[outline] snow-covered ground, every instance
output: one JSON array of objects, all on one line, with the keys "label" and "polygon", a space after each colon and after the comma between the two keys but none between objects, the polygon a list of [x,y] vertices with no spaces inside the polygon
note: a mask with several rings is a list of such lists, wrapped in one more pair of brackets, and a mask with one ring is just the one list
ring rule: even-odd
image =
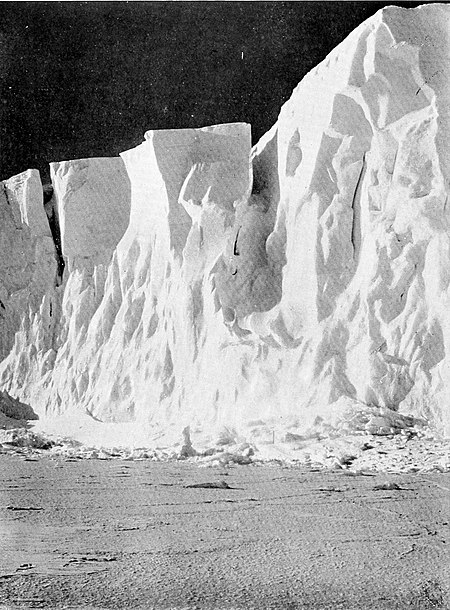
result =
[{"label": "snow-covered ground", "polygon": [[449,608],[450,584],[448,576],[448,495],[450,474],[434,473],[356,475],[343,470],[331,471],[308,467],[288,467],[277,464],[246,466],[199,468],[188,462],[157,463],[146,460],[81,460],[50,454],[38,456],[0,455],[0,465],[4,470],[0,492],[1,549],[0,558],[0,608],[6,610],[33,608],[67,608],[155,610],[279,610],[293,608],[332,610],[428,610]]}]

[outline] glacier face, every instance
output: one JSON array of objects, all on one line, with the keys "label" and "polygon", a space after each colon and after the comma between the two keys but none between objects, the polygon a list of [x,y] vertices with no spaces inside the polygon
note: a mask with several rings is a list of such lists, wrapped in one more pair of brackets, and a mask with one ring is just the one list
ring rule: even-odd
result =
[{"label": "glacier face", "polygon": [[47,293],[51,293],[54,289],[57,265],[53,240],[44,208],[41,182],[38,170],[29,170],[3,182],[0,194],[0,248],[1,252],[0,263],[0,358],[4,359],[10,352],[14,344],[15,334],[32,311],[36,311]]},{"label": "glacier face", "polygon": [[[441,433],[449,434],[450,340],[449,300],[450,270],[449,190],[450,166],[449,7],[437,4],[408,10],[389,6],[361,25],[297,86],[274,126],[251,151],[250,126],[241,123],[193,129],[146,132],[144,143],[117,158],[80,160],[52,164],[52,176],[66,268],[61,286],[56,285],[54,256],[36,269],[36,253],[50,238],[33,188],[17,187],[16,215],[29,234],[25,256],[33,273],[5,265],[0,277],[13,277],[23,288],[5,286],[6,294],[13,304],[20,289],[27,299],[8,316],[10,332],[0,367],[0,387],[42,413],[86,412],[102,421],[131,422],[148,427],[150,440],[173,434],[178,438],[184,428],[213,441],[224,427],[235,429],[240,436],[256,438],[275,428],[295,434],[319,425],[344,426],[368,406],[378,408],[382,417],[358,417],[367,430],[375,431],[398,412],[428,419]],[[3,240],[12,240],[13,220],[2,229]],[[9,213],[8,203],[1,201],[2,214]]]}]

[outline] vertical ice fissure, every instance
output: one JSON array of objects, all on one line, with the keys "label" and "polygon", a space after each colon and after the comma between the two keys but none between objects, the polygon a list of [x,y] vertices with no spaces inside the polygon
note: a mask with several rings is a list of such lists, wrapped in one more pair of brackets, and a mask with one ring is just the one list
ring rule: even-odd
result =
[{"label": "vertical ice fissure", "polygon": [[362,185],[366,170],[366,153],[364,153],[360,173],[356,185],[351,205],[352,209],[351,241],[353,249],[353,260],[358,261],[360,252],[361,244],[361,203]]}]

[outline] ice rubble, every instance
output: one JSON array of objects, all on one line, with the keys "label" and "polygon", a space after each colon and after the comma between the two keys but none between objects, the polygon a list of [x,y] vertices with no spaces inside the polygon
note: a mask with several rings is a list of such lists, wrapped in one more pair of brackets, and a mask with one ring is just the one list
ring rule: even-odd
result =
[{"label": "ice rubble", "polygon": [[[114,159],[90,159],[51,164],[66,268],[62,286],[54,286],[48,266],[39,266],[39,282],[2,256],[2,276],[26,287],[21,321],[10,314],[12,332],[21,329],[4,347],[0,386],[50,420],[61,414],[84,414],[104,422],[133,423],[151,446],[168,446],[176,441],[192,448],[219,444],[226,428],[230,445],[250,440],[258,447],[276,440],[299,450],[308,434],[352,433],[388,435],[430,424],[439,435],[450,435],[449,395],[450,381],[450,241],[448,196],[450,172],[449,6],[434,3],[414,9],[387,7],[360,26],[297,86],[274,126],[251,152],[249,126],[241,123],[193,129],[146,132],[144,143]],[[49,238],[37,216],[37,198],[21,193],[20,215],[2,228],[2,238],[11,241],[18,219],[28,227],[26,261],[36,261],[36,250]],[[15,287],[5,286],[5,302],[15,298]],[[10,209],[2,202],[2,214]]]}]

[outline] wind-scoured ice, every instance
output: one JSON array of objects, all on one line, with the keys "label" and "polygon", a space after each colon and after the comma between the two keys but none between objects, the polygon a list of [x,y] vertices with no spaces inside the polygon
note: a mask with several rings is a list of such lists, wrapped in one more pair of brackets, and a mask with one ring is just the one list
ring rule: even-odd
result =
[{"label": "wind-scoured ice", "polygon": [[150,447],[168,446],[178,441],[188,447],[218,445],[226,429],[231,443],[261,445],[275,441],[302,452],[304,440],[314,434],[356,434],[390,435],[407,430],[433,429],[437,435],[449,436],[450,340],[450,232],[449,228],[450,132],[449,42],[450,10],[446,5],[433,4],[414,9],[387,7],[359,27],[298,85],[274,126],[251,151],[250,125],[240,123],[185,130],[148,131],[142,144],[117,158],[80,160],[51,164],[65,266],[62,286],[55,286],[53,262],[36,267],[36,251],[50,240],[38,203],[39,195],[17,187],[16,217],[2,200],[1,213],[11,219],[1,229],[2,240],[11,240],[19,221],[30,235],[24,250],[29,272],[2,256],[1,280],[5,285],[5,307],[14,302],[23,284],[25,304],[9,315],[0,374],[1,387],[49,419],[65,413],[85,414],[103,422],[127,422],[144,431]]}]

